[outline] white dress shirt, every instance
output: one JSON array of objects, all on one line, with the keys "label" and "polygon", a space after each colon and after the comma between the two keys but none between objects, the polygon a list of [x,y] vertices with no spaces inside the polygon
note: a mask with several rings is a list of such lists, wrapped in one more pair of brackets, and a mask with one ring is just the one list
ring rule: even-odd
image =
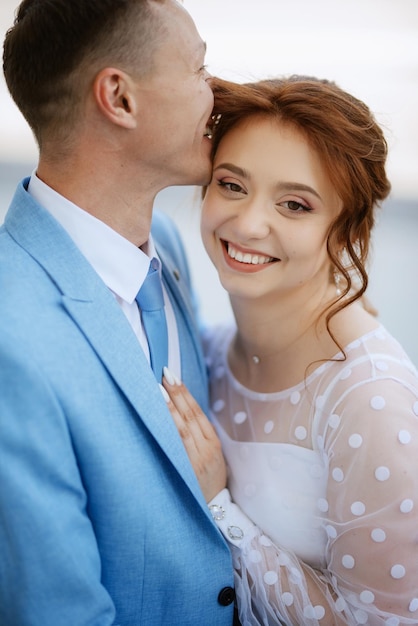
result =
[{"label": "white dress shirt", "polygon": [[[146,277],[151,259],[156,258],[159,263],[159,270],[161,274],[161,265],[151,235],[142,249],[137,247],[103,222],[69,201],[39,179],[34,171],[31,177],[28,190],[31,196],[50,213],[65,230],[112,293],[127,318],[149,361],[149,349],[138,306],[135,298]],[[177,327],[174,312],[167,293],[163,285],[164,298],[168,332],[168,367],[181,379],[180,351]]]}]

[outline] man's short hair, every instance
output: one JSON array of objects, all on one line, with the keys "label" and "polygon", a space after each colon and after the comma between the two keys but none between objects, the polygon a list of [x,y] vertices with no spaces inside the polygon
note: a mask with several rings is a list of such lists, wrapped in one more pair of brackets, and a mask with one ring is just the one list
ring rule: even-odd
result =
[{"label": "man's short hair", "polygon": [[152,69],[153,54],[163,30],[153,8],[154,2],[164,2],[164,0],[23,0],[18,9],[14,24],[6,34],[3,55],[3,68],[7,84],[12,97],[32,129],[40,146],[45,136],[63,140],[80,114],[80,108],[97,73],[106,66],[114,66],[137,75],[144,75]]}]

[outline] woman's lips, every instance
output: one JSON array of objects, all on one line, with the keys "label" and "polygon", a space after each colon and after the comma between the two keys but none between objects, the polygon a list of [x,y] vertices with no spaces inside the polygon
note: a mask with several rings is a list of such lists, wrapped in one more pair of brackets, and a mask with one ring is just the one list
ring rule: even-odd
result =
[{"label": "woman's lips", "polygon": [[222,240],[224,255],[229,266],[240,271],[250,273],[257,272],[267,267],[267,266],[280,260],[276,258],[268,256],[260,252],[244,250],[239,248],[227,241]]}]

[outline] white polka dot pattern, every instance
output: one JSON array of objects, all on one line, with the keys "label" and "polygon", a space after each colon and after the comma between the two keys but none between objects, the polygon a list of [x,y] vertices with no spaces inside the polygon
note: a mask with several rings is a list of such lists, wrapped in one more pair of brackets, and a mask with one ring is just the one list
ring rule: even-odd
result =
[{"label": "white polka dot pattern", "polygon": [[383,466],[376,468],[375,475],[376,479],[381,482],[388,480],[390,476],[390,472],[389,468]]},{"label": "white polka dot pattern", "polygon": [[223,410],[225,404],[224,400],[220,399],[219,399],[215,401],[212,406],[214,412],[217,413]]},{"label": "white polka dot pattern", "polygon": [[325,608],[319,605],[315,606],[309,605],[305,607],[303,612],[306,619],[314,619],[319,620],[323,618],[325,614]]},{"label": "white polka dot pattern", "polygon": [[290,401],[292,405],[295,405],[299,403],[301,396],[299,392],[297,391],[296,391],[292,393],[290,397]]},{"label": "white polka dot pattern", "polygon": [[344,479],[344,474],[342,469],[340,468],[336,468],[332,470],[332,478],[337,482],[342,482]]},{"label": "white polka dot pattern", "polygon": [[366,603],[364,604],[369,604],[373,603],[375,598],[374,594],[370,591],[368,590],[366,590],[361,592],[359,597],[360,597],[361,602]]},{"label": "white polka dot pattern", "polygon": [[265,424],[264,428],[264,432],[267,434],[270,434],[273,430],[274,426],[274,422],[270,420]]},{"label": "white polka dot pattern", "polygon": [[330,427],[334,429],[338,428],[340,424],[341,420],[339,416],[335,414],[332,414],[330,417],[328,422]]},{"label": "white polka dot pattern", "polygon": [[372,540],[377,543],[381,543],[385,541],[386,539],[386,534],[384,530],[379,528],[377,528],[372,530],[371,535]]},{"label": "white polka dot pattern", "polygon": [[284,603],[287,607],[292,605],[294,601],[294,598],[292,594],[288,592],[284,592],[282,595],[282,599]]},{"label": "white polka dot pattern", "polygon": [[385,406],[385,399],[381,396],[374,396],[371,400],[370,404],[373,410],[382,410]]},{"label": "white polka dot pattern", "polygon": [[402,513],[409,513],[413,510],[414,506],[413,500],[409,499],[406,499],[401,502],[400,509]]},{"label": "white polka dot pattern", "polygon": [[366,611],[358,610],[354,612],[355,617],[357,625],[362,625],[367,624],[368,618]]},{"label": "white polka dot pattern", "polygon": [[337,537],[337,533],[336,529],[332,526],[331,525],[327,525],[326,528],[326,530],[328,537],[332,538],[336,538]]},{"label": "white polka dot pattern", "polygon": [[354,560],[353,556],[349,555],[344,555],[342,559],[343,568],[350,569],[354,568],[355,564],[355,560]]},{"label": "white polka dot pattern", "polygon": [[411,442],[411,434],[406,430],[400,430],[398,436],[399,442],[405,445]]},{"label": "white polka dot pattern", "polygon": [[413,598],[410,603],[409,606],[409,610],[410,612],[414,612],[418,610],[418,598]]},{"label": "white polka dot pattern", "polygon": [[297,440],[302,441],[306,439],[307,435],[307,431],[305,427],[301,426],[300,426],[295,429],[295,436]]},{"label": "white polka dot pattern", "polygon": [[[282,622],[290,625],[319,626],[336,622],[349,625],[402,626],[418,623],[418,508],[416,504],[418,489],[418,374],[395,341],[381,327],[348,346],[346,362],[325,363],[293,388],[272,394],[254,392],[242,387],[229,370],[225,357],[232,335],[220,335],[210,342],[210,368],[212,417],[221,437],[232,480],[229,486],[233,499],[257,526],[243,543],[239,552],[233,548],[237,572],[236,590],[243,624],[254,626]],[[240,519],[227,521],[240,528]],[[268,598],[268,607],[263,606],[263,598]],[[312,568],[306,577],[306,565]]]},{"label": "white polka dot pattern", "polygon": [[267,571],[264,576],[264,580],[267,585],[273,585],[277,583],[278,579],[278,575],[276,572],[272,571]]},{"label": "white polka dot pattern", "polygon": [[335,608],[338,613],[340,613],[345,610],[347,605],[343,598],[342,599],[341,597],[337,599],[335,603]]},{"label": "white polka dot pattern", "polygon": [[358,502],[354,502],[351,506],[351,510],[352,514],[357,516],[364,515],[366,509],[364,503],[360,501],[356,501]]},{"label": "white polka dot pattern", "polygon": [[233,419],[236,424],[242,424],[246,421],[247,417],[247,415],[244,411],[240,411],[235,414]]},{"label": "white polka dot pattern", "polygon": [[391,576],[396,579],[399,579],[404,577],[406,572],[405,573],[405,568],[401,565],[399,564],[395,564],[391,569]]},{"label": "white polka dot pattern", "polygon": [[362,445],[363,441],[363,439],[361,435],[357,433],[352,435],[351,435],[349,439],[349,446],[354,449],[358,448]]}]

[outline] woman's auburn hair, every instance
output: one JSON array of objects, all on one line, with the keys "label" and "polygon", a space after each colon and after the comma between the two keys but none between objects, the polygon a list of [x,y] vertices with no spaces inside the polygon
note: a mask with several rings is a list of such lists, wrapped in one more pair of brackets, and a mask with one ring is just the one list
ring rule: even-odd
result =
[{"label": "woman's auburn hair", "polygon": [[363,102],[343,90],[333,82],[310,77],[294,75],[286,78],[269,79],[253,83],[239,84],[214,78],[211,83],[215,98],[213,117],[212,157],[215,156],[220,141],[236,125],[254,116],[276,120],[280,123],[291,126],[304,135],[311,146],[318,155],[342,203],[342,209],[329,228],[327,239],[327,248],[333,274],[335,270],[343,276],[343,287],[341,295],[328,311],[327,324],[333,315],[352,302],[362,297],[368,286],[366,266],[369,251],[371,231],[374,225],[376,209],[388,195],[391,187],[386,175],[385,166],[388,150],[383,132],[370,110]]}]

